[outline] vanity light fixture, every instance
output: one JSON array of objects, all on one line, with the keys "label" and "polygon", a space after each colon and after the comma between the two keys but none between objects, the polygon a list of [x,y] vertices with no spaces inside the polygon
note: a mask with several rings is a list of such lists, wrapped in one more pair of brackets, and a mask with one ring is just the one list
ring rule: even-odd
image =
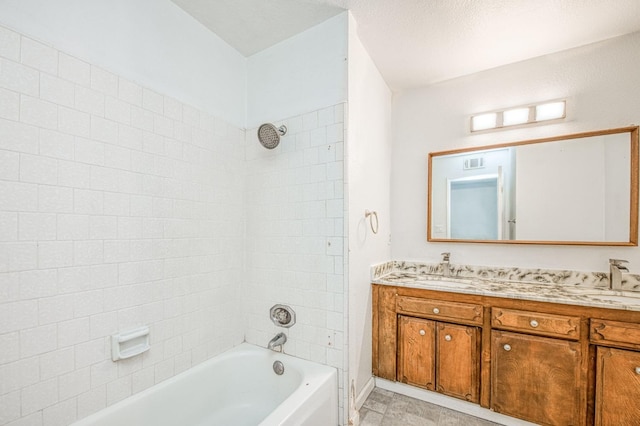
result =
[{"label": "vanity light fixture", "polygon": [[566,118],[566,101],[562,100],[511,108],[504,110],[478,114],[471,117],[471,132],[481,131],[485,130],[506,128],[512,126],[532,124],[552,120]]}]

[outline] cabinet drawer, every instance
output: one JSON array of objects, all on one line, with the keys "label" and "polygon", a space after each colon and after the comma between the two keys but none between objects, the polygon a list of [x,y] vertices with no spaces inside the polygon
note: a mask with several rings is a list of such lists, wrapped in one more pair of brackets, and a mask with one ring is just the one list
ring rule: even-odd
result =
[{"label": "cabinet drawer", "polygon": [[497,308],[493,308],[491,319],[492,327],[502,329],[546,336],[557,337],[573,340],[578,340],[580,332],[580,318],[576,317],[533,312]]},{"label": "cabinet drawer", "polygon": [[402,296],[397,298],[397,309],[398,313],[402,313],[444,320],[460,321],[465,323],[482,324],[483,316],[483,309],[481,305],[427,299]]},{"label": "cabinet drawer", "polygon": [[608,320],[591,319],[590,330],[590,338],[593,343],[598,344],[617,346],[628,348],[640,349],[640,324],[631,323]]}]

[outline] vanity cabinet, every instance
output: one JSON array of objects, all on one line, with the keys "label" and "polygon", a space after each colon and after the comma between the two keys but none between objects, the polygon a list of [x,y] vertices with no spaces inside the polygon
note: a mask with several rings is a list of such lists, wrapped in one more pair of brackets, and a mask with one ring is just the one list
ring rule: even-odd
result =
[{"label": "vanity cabinet", "polygon": [[476,403],[485,408],[543,425],[640,425],[640,311],[621,310],[457,293],[417,288],[373,284],[373,373],[378,378],[405,383]]},{"label": "vanity cabinet", "polygon": [[595,422],[596,426],[605,425],[615,426],[622,425],[636,425],[640,420],[640,356],[640,325],[632,323],[608,320],[591,319],[590,338],[591,342],[597,345],[596,357],[595,392]]},{"label": "vanity cabinet", "polygon": [[442,322],[400,315],[398,321],[399,348],[398,357],[398,381],[436,391],[454,397],[477,403],[479,399],[479,353],[480,333],[477,327]]},{"label": "vanity cabinet", "polygon": [[494,411],[534,422],[539,424],[558,425],[582,425],[581,416],[576,408],[581,406],[581,389],[586,389],[586,377],[582,376],[581,365],[582,356],[580,343],[553,338],[533,336],[525,334],[493,330],[492,334],[491,359],[491,406]]}]

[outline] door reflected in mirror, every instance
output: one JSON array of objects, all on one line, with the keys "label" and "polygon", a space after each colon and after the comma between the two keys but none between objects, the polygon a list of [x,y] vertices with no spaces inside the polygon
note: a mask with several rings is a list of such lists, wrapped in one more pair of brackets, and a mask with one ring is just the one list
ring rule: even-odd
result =
[{"label": "door reflected in mirror", "polygon": [[637,245],[638,205],[638,126],[496,145],[433,153],[429,154],[428,222],[427,241],[451,241],[532,244],[562,244],[632,246]]}]

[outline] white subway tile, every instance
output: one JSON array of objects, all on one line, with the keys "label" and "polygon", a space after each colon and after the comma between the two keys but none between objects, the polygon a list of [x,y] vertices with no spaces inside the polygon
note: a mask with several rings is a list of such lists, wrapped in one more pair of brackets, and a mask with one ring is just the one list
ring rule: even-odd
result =
[{"label": "white subway tile", "polygon": [[86,317],[58,323],[58,348],[62,348],[74,345],[91,340],[90,337],[90,319]]},{"label": "white subway tile", "polygon": [[77,85],[75,87],[75,108],[83,112],[96,116],[104,117],[105,113],[105,95],[99,91]]},{"label": "white subway tile", "polygon": [[91,384],[92,388],[94,388],[116,380],[118,376],[117,373],[117,364],[110,360],[108,360],[95,364],[90,367],[91,373]]},{"label": "white subway tile", "polygon": [[[98,314],[90,316],[90,325],[91,339],[95,339],[103,337],[109,336],[117,332],[117,312],[107,312],[105,313]],[[105,298],[105,310],[107,307],[107,301]],[[91,386],[94,386],[93,381]]]},{"label": "white subway tile", "polygon": [[40,355],[39,362],[40,360],[40,370],[41,380],[45,380],[59,376],[70,372],[75,369],[75,353],[74,348],[65,348]]},{"label": "white subway tile", "polygon": [[80,214],[102,214],[104,210],[104,193],[100,191],[78,189],[74,189],[74,212]]},{"label": "white subway tile", "polygon": [[[0,424],[5,425],[21,416],[21,391],[15,391],[4,395],[0,395]],[[2,30],[2,27],[0,27],[0,35]]]},{"label": "white subway tile", "polygon": [[57,160],[40,156],[25,154],[21,154],[20,159],[20,180],[23,182],[48,184],[53,185],[57,183],[58,167]]},{"label": "white subway tile", "polygon": [[118,96],[120,99],[130,103],[141,108],[142,104],[142,87],[137,84],[125,79],[120,76],[119,81]]},{"label": "white subway tile", "polygon": [[156,384],[167,379],[171,377],[175,374],[175,368],[174,359],[173,358],[162,361],[155,365],[155,380]]},{"label": "white subway tile", "polygon": [[118,78],[117,76],[94,65],[91,65],[91,88],[113,97],[118,97]]},{"label": "white subway tile", "polygon": [[57,330],[55,324],[20,330],[20,354],[21,358],[25,358],[51,351],[56,349],[57,345]]},{"label": "white subway tile", "polygon": [[117,239],[117,217],[111,216],[89,216],[89,233],[88,238],[91,239],[106,240]]},{"label": "white subway tile", "polygon": [[107,395],[107,405],[113,404],[126,398],[132,394],[132,383],[131,376],[127,376],[111,382],[106,385]]},{"label": "white subway tile", "polygon": [[88,139],[77,137],[75,139],[75,160],[79,162],[98,165],[104,165],[105,161],[105,144],[101,142],[98,142]]},{"label": "white subway tile", "polygon": [[142,130],[153,131],[154,123],[154,113],[139,107],[132,106],[131,111],[131,125],[136,128]]},{"label": "white subway tile", "polygon": [[58,185],[79,188],[87,188],[91,186],[92,166],[86,164],[61,160],[58,160]]},{"label": "white subway tile", "polygon": [[105,166],[112,168],[122,169],[127,170],[131,170],[131,150],[129,149],[117,146],[106,144],[104,153],[105,155]]},{"label": "white subway tile", "polygon": [[310,142],[310,146],[322,146],[326,144],[327,136],[327,127],[321,127],[312,130],[309,132]]},{"label": "white subway tile", "polygon": [[94,116],[91,116],[91,138],[103,142],[114,144],[118,143],[118,124],[113,121]]},{"label": "white subway tile", "polygon": [[70,399],[61,402],[44,409],[42,413],[43,419],[43,426],[67,426],[74,422],[77,418],[77,403],[76,399]]},{"label": "white subway tile", "polygon": [[0,117],[5,118],[11,120],[18,121],[19,117],[19,109],[20,107],[19,94],[10,90],[6,90],[0,87]]},{"label": "white subway tile", "polygon": [[44,128],[53,129],[57,129],[58,125],[58,109],[56,104],[41,100],[37,98],[25,95],[21,95],[20,110],[20,121],[24,123],[33,125]]},{"label": "white subway tile", "polygon": [[317,111],[313,111],[302,116],[303,126],[303,130],[306,131],[312,130],[317,128],[318,126],[318,115]]},{"label": "white subway tile", "polygon": [[0,179],[7,180],[14,180],[14,181],[19,179],[19,154],[15,152],[10,151],[0,150]]},{"label": "white subway tile", "polygon": [[[40,185],[37,189],[37,200],[38,210],[42,212],[67,213],[73,211],[73,189],[61,187],[44,185]],[[62,185],[63,182],[68,183],[66,179],[61,179],[61,170],[66,169],[66,164],[62,163],[59,163],[59,181]]]},{"label": "white subway tile", "polygon": [[68,160],[74,160],[74,140],[73,136],[63,133],[46,129],[40,129],[39,144],[39,154],[45,156]]},{"label": "white subway tile", "polygon": [[38,265],[40,269],[53,268],[58,268],[73,265],[73,243],[69,241],[58,241],[54,242],[42,242],[38,244]]},{"label": "white subway tile", "polygon": [[174,120],[181,121],[183,120],[183,104],[173,98],[165,96],[164,99],[164,115]]},{"label": "white subway tile", "polygon": [[73,307],[73,299],[72,295],[61,295],[59,296],[42,298],[38,300],[39,320],[39,324],[43,325],[65,321],[74,317]]},{"label": "white subway tile", "polygon": [[[0,241],[5,242],[16,241],[18,238],[18,213],[14,212],[0,212]],[[0,167],[2,163],[0,160]]]},{"label": "white subway tile", "polygon": [[20,60],[20,44],[21,38],[19,34],[4,27],[0,26],[0,56],[11,60],[16,62]]},{"label": "white subway tile", "polygon": [[26,415],[50,406],[54,404],[58,401],[58,383],[56,378],[38,383],[27,387],[22,390],[22,416]]},{"label": "white subway tile", "polygon": [[58,64],[58,51],[53,48],[26,37],[22,37],[21,50],[21,62],[24,64],[45,72],[55,75],[57,74]]},{"label": "white subway tile", "polygon": [[89,137],[91,132],[90,121],[90,114],[61,106],[58,109],[58,130],[62,132],[77,136],[85,137]]},{"label": "white subway tile", "polygon": [[58,240],[81,240],[89,238],[89,226],[90,216],[75,214],[59,214],[57,218],[57,236]]},{"label": "white subway tile", "polygon": [[103,167],[95,166],[91,166],[91,173],[90,186],[93,190],[104,191],[119,192],[118,177],[117,170]]},{"label": "white subway tile", "polygon": [[19,347],[19,332],[11,332],[13,333],[0,334],[0,348],[2,348],[2,351],[0,351],[0,365],[3,364],[18,360],[20,358]]},{"label": "white subway tile", "polygon": [[124,240],[131,239],[138,239],[142,238],[142,218],[120,217],[118,219],[118,239]]},{"label": "white subway tile", "polygon": [[142,150],[143,145],[142,130],[137,128],[121,124],[120,123],[119,128],[118,145],[131,149],[138,150]]},{"label": "white subway tile", "polygon": [[68,107],[74,107],[74,84],[62,79],[45,73],[41,73],[40,78],[40,98],[47,101],[61,105],[64,105]]},{"label": "white subway tile", "polygon": [[103,245],[103,241],[74,241],[74,265],[93,265],[102,263],[104,259]]},{"label": "white subway tile", "polygon": [[77,369],[59,377],[59,395],[61,400],[64,400],[68,398],[74,397],[88,391],[90,388],[90,370],[87,366],[86,368],[75,368]]},{"label": "white subway tile", "polygon": [[22,271],[32,269],[36,269],[38,261],[37,256],[37,243],[33,242],[19,242],[14,243],[4,243],[0,244],[0,272]]},{"label": "white subway tile", "polygon": [[142,99],[142,107],[155,113],[159,114],[163,114],[164,108],[164,103],[163,96],[149,89],[143,88]]},{"label": "white subway tile", "polygon": [[47,213],[19,213],[19,240],[25,241],[40,240],[56,240],[56,215]]},{"label": "white subway tile", "polygon": [[17,301],[20,299],[19,273],[17,272],[8,273],[0,273],[0,303],[5,303]]},{"label": "white subway tile", "polygon": [[39,96],[39,72],[29,67],[1,58],[0,59],[0,87],[33,96]]},{"label": "white subway tile", "polygon": [[20,290],[20,298],[25,300],[30,299],[53,296],[57,293],[57,271],[54,269],[43,269],[39,270],[32,270],[20,272],[19,276]]},{"label": "white subway tile", "polygon": [[85,86],[90,86],[91,74],[91,68],[89,64],[74,57],[59,51],[58,76],[74,83]]},{"label": "white subway tile", "polygon": [[0,366],[0,395],[17,390],[38,382],[40,373],[39,370],[39,362],[37,357],[31,357],[33,358],[24,359],[11,363],[5,364]]},{"label": "white subway tile", "polygon": [[107,215],[125,216],[129,216],[130,212],[130,196],[126,194],[115,193],[111,192],[104,192],[104,214]]},{"label": "white subway tile", "polygon": [[155,368],[152,366],[143,369],[132,374],[132,391],[134,394],[146,389],[154,385],[155,383]]},{"label": "white subway tile", "polygon": [[121,123],[129,125],[131,124],[131,105],[128,103],[113,97],[107,96],[105,106],[105,118]]},{"label": "white subway tile", "polygon": [[154,117],[154,132],[163,136],[168,137],[172,137],[174,130],[174,122],[172,119],[156,114]]},{"label": "white subway tile", "polygon": [[83,418],[106,407],[106,386],[100,386],[92,389],[87,392],[78,395],[77,402],[78,418]]},{"label": "white subway tile", "polygon": [[43,426],[42,414],[41,410],[31,414],[23,417],[13,422],[7,424],[6,426]]},{"label": "white subway tile", "polygon": [[38,128],[33,126],[3,119],[0,118],[0,135],[3,135],[0,139],[0,148],[12,151],[17,151],[27,153],[38,154],[38,143],[39,135]]},{"label": "white subway tile", "polygon": [[[100,362],[106,360],[106,352],[105,343],[109,339],[101,338],[90,340],[90,341],[79,344],[75,346],[75,368],[78,369],[92,365]],[[87,369],[87,382],[90,376]]]},{"label": "white subway tile", "polygon": [[104,312],[104,307],[103,290],[94,290],[92,291],[87,291],[74,294],[74,313],[76,317],[90,316]]}]

